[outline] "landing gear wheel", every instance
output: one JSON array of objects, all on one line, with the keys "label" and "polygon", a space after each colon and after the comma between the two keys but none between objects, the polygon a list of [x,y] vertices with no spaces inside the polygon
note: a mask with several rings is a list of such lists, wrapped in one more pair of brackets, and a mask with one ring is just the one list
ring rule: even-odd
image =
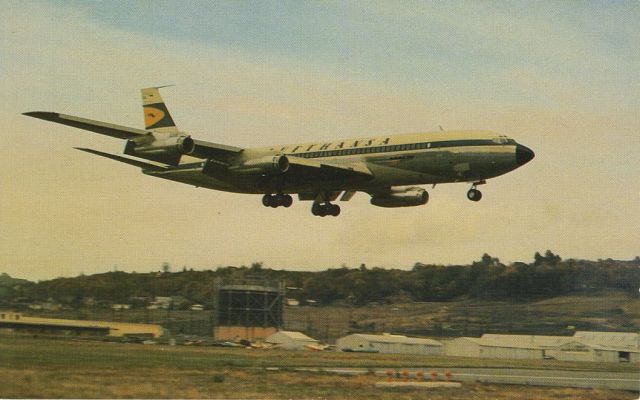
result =
[{"label": "landing gear wheel", "polygon": [[312,206],[311,211],[314,216],[321,216],[322,212],[324,208],[321,204],[315,203]]},{"label": "landing gear wheel", "polygon": [[273,202],[273,196],[269,194],[265,194],[262,198],[262,204],[266,207],[271,207]]},{"label": "landing gear wheel", "polygon": [[293,202],[293,198],[289,195],[277,194],[278,195],[265,194],[262,198],[262,203],[265,207],[269,207],[276,208],[282,206],[287,207],[287,208],[291,206]]},{"label": "landing gear wheel", "polygon": [[313,215],[318,216],[324,217],[329,215],[335,217],[339,215],[341,210],[339,205],[328,203],[324,204],[314,203],[312,206],[311,211]]},{"label": "landing gear wheel", "polygon": [[286,194],[288,195],[283,195],[281,201],[281,205],[287,208],[291,206],[293,202],[293,198],[290,195]]},{"label": "landing gear wheel", "polygon": [[468,199],[475,202],[480,201],[482,197],[482,194],[479,190],[475,189],[470,189],[467,193],[467,195]]}]

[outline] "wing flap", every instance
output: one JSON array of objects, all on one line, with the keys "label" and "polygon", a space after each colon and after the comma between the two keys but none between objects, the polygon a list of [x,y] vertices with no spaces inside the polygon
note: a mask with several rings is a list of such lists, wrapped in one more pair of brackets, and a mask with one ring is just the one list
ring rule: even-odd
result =
[{"label": "wing flap", "polygon": [[53,112],[36,111],[23,113],[23,115],[74,127],[121,139],[133,139],[150,134],[150,132],[144,130],[118,125],[89,119],[63,114]]}]

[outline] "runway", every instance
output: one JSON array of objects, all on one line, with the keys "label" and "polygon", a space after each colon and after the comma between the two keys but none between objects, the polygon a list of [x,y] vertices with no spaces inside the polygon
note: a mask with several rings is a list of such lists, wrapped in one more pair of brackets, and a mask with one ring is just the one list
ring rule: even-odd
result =
[{"label": "runway", "polygon": [[[377,375],[383,377],[387,377],[387,371],[393,371],[395,380],[405,369],[408,373],[409,379],[416,379],[416,372],[421,371],[424,375],[425,380],[431,379],[430,375],[432,370],[437,371],[439,380],[444,380],[445,370],[450,370],[453,381],[494,383],[528,385],[585,388],[602,388],[618,390],[626,390],[640,392],[640,372],[575,371],[557,370],[515,369],[503,368],[424,368],[420,369],[412,368],[377,368],[372,371]],[[371,370],[360,368],[301,368],[297,370],[326,372],[349,375],[357,375],[371,373]]]}]

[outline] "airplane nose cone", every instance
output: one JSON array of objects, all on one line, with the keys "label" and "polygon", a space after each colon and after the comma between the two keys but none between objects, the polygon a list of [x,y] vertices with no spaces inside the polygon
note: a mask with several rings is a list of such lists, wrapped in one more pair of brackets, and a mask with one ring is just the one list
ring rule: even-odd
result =
[{"label": "airplane nose cone", "polygon": [[519,166],[523,165],[531,160],[535,157],[535,153],[532,150],[525,146],[518,144],[516,147],[516,161]]}]

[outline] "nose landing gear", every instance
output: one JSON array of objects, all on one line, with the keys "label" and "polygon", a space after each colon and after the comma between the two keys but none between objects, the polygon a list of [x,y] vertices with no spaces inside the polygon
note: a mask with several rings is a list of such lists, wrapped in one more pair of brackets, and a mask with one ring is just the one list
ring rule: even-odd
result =
[{"label": "nose landing gear", "polygon": [[467,198],[472,201],[476,202],[480,201],[482,197],[482,193],[478,190],[477,191],[476,186],[483,184],[487,183],[486,182],[485,180],[480,180],[482,181],[474,182],[472,185],[470,189],[467,193]]},{"label": "nose landing gear", "polygon": [[324,217],[328,215],[335,217],[339,215],[341,210],[339,205],[326,202],[328,203],[322,204],[318,203],[314,203],[311,209],[312,215]]},{"label": "nose landing gear", "polygon": [[262,202],[265,207],[269,207],[276,208],[282,206],[287,208],[291,206],[293,202],[293,198],[287,194],[277,194],[275,195],[267,194],[262,197]]},{"label": "nose landing gear", "polygon": [[482,194],[479,190],[475,189],[470,189],[467,193],[467,198],[472,201],[476,202],[482,199]]}]

